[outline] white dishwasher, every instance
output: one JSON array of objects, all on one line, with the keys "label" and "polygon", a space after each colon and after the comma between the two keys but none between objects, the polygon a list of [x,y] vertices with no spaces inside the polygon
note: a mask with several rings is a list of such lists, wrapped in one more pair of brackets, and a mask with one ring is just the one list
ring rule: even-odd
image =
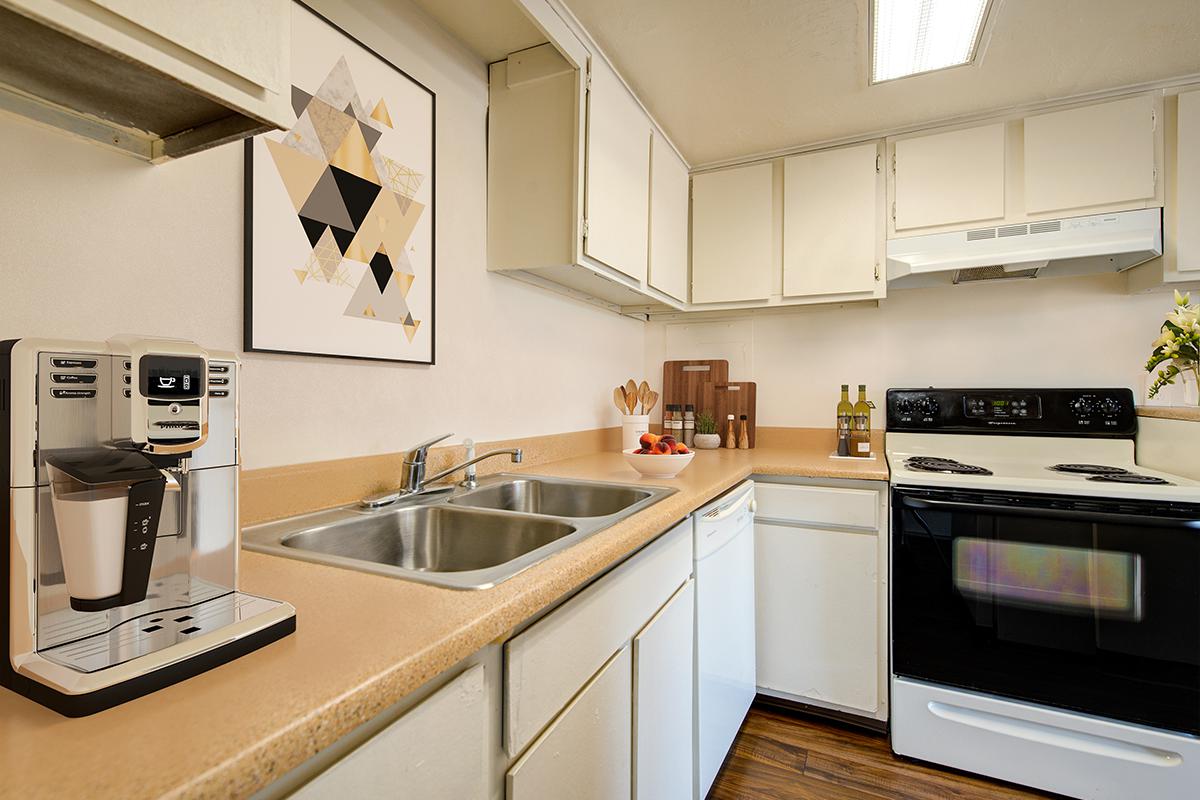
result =
[{"label": "white dishwasher", "polygon": [[698,798],[706,797],[756,694],[754,499],[754,483],[748,480],[694,513],[695,554],[696,642],[695,652],[696,680],[695,746]]}]

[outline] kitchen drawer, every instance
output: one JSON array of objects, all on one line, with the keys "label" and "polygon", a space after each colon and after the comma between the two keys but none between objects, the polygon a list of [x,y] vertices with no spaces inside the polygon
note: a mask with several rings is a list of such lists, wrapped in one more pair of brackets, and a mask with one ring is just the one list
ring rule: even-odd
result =
[{"label": "kitchen drawer", "polygon": [[505,645],[504,743],[508,754],[516,757],[541,732],[598,669],[645,625],[687,579],[692,571],[692,522],[687,519]]},{"label": "kitchen drawer", "polygon": [[779,484],[756,482],[756,519],[796,523],[819,527],[852,528],[868,530],[879,530],[879,492],[874,490]]}]

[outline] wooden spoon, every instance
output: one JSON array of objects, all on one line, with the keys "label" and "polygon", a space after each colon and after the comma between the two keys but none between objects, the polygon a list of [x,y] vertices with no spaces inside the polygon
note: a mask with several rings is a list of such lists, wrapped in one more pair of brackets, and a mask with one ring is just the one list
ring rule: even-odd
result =
[{"label": "wooden spoon", "polygon": [[643,411],[644,414],[649,414],[658,402],[659,398],[659,394],[654,391],[648,391]]},{"label": "wooden spoon", "polygon": [[613,391],[613,397],[614,403],[620,413],[624,414],[627,413],[627,405],[625,393],[623,387],[617,386]]},{"label": "wooden spoon", "polygon": [[642,415],[647,413],[645,405],[647,397],[650,391],[650,388],[647,381],[643,380],[638,388],[638,399],[642,406]]}]

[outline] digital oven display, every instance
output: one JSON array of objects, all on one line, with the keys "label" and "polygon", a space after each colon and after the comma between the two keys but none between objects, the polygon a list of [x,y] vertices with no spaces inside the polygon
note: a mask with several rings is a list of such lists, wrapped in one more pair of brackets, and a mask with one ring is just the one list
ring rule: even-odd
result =
[{"label": "digital oven display", "polygon": [[965,396],[964,401],[964,410],[967,417],[987,419],[1036,419],[1041,417],[1041,407],[1040,398],[1035,395],[1007,395],[1005,396]]},{"label": "digital oven display", "polygon": [[195,398],[201,396],[205,390],[204,365],[201,359],[181,357],[147,356],[140,361],[140,393],[147,398],[166,399],[176,399]]}]

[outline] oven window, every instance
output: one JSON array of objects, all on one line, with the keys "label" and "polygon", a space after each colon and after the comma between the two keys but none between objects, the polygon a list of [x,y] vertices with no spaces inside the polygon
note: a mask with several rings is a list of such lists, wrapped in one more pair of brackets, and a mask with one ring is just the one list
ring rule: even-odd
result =
[{"label": "oven window", "polygon": [[1093,501],[1085,511],[1070,498],[1042,498],[1036,495],[957,494],[950,490],[894,488],[891,545],[892,670],[897,676],[1200,736],[1200,506],[1184,508],[1179,519],[1137,513],[1141,507],[1125,502],[1117,513],[1100,513]]},{"label": "oven window", "polygon": [[1142,612],[1140,591],[1141,559],[1137,554],[1041,544],[962,537],[953,540],[953,578],[955,586],[962,595],[1017,607],[1043,608],[1064,613],[1088,613],[1105,617],[1138,620]]}]

